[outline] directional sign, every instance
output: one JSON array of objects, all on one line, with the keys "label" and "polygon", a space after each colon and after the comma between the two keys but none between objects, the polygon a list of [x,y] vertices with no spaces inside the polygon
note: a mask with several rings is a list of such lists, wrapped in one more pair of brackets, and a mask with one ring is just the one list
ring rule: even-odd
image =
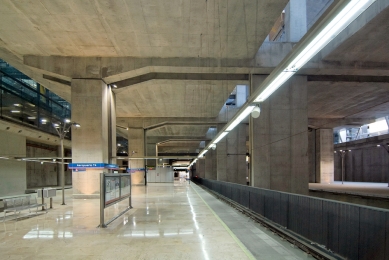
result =
[{"label": "directional sign", "polygon": [[97,163],[70,163],[69,165],[69,169],[105,169],[103,168],[110,169],[119,169],[119,166],[116,164]]}]

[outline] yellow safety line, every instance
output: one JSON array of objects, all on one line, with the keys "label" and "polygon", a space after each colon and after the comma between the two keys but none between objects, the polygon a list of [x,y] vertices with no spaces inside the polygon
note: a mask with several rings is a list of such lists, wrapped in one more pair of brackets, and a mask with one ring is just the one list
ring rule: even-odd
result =
[{"label": "yellow safety line", "polygon": [[[237,243],[249,259],[256,259],[251,253],[243,244],[228,227],[220,218],[212,209],[200,195],[196,190],[195,188],[192,188],[197,194],[201,199],[214,215],[231,236]],[[192,185],[191,187],[193,187]]]}]

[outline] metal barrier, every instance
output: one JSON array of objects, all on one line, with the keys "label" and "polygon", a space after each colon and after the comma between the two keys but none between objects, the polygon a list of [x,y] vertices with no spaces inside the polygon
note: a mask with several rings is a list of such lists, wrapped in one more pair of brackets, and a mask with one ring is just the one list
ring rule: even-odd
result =
[{"label": "metal barrier", "polygon": [[389,259],[389,210],[358,205],[323,199],[301,195],[263,189],[219,181],[203,179],[193,179],[200,184],[242,205],[276,223],[302,236],[323,246],[328,250],[336,253],[348,259]]}]

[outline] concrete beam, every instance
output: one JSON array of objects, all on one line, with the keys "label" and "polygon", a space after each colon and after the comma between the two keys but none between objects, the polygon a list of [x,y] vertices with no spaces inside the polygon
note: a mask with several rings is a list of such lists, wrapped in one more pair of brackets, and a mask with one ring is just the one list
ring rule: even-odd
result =
[{"label": "concrete beam", "polygon": [[200,81],[219,80],[226,80],[239,81],[243,84],[249,81],[249,74],[233,74],[211,73],[150,73],[135,77],[121,81],[115,82],[115,85],[119,88],[123,88],[127,87],[148,81],[155,80],[196,80]]},{"label": "concrete beam", "polygon": [[132,128],[136,127],[146,129],[152,129],[163,126],[168,125],[213,125],[217,123],[222,123],[224,122],[219,122],[214,118],[185,118],[163,117],[159,117],[161,118],[155,117],[156,118],[142,117],[137,118],[131,117],[132,118],[126,117],[117,117],[117,124]]},{"label": "concrete beam", "polygon": [[318,129],[323,128],[329,128],[344,127],[348,126],[353,127],[359,127],[365,124],[369,124],[370,123],[375,122],[375,118],[309,118],[308,121],[308,126],[312,128]]}]

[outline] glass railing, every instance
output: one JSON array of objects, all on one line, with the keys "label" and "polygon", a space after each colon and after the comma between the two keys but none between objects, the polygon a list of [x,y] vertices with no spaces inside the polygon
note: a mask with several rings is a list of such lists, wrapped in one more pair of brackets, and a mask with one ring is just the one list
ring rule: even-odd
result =
[{"label": "glass railing", "polygon": [[[16,73],[15,69],[11,70],[9,65],[4,67],[4,62],[0,59],[0,117],[4,120],[12,121],[36,128],[39,130],[50,133],[56,134],[56,132],[52,125],[54,123],[58,123],[71,116],[70,104],[53,93],[43,88],[37,83],[30,79],[22,73]],[[12,72],[9,74],[6,72]]]}]

